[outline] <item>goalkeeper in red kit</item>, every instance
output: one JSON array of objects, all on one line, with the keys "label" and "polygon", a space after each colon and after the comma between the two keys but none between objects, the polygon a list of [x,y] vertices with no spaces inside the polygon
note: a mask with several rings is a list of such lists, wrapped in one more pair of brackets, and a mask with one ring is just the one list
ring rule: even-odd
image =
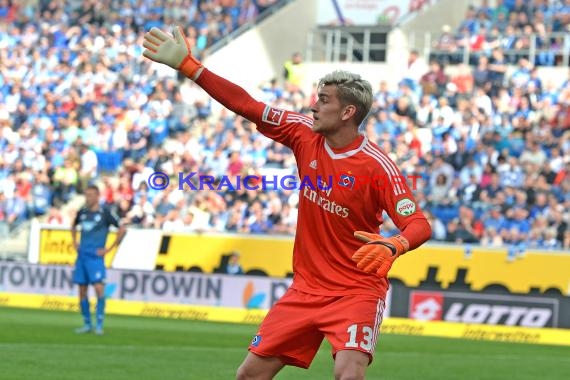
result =
[{"label": "goalkeeper in red kit", "polygon": [[[377,145],[358,132],[358,128],[370,111],[373,96],[370,84],[358,75],[343,71],[336,71],[323,77],[318,85],[318,99],[312,107],[312,117],[278,108],[256,101],[242,88],[208,70],[194,57],[181,28],[175,28],[172,36],[154,27],[145,34],[143,55],[149,59],[170,66],[192,80],[226,108],[255,123],[260,133],[292,149],[295,156],[300,177],[316,184],[321,179],[334,178],[334,183],[322,183],[317,187],[307,186],[300,190],[299,213],[293,256],[293,282],[283,297],[271,308],[249,346],[249,353],[237,371],[237,379],[272,379],[286,364],[308,369],[324,338],[332,345],[335,379],[364,379],[366,371],[373,358],[389,285],[387,275],[394,261],[400,256],[426,242],[431,237],[431,228],[396,165]],[[389,239],[378,235],[384,209],[402,233]]]}]

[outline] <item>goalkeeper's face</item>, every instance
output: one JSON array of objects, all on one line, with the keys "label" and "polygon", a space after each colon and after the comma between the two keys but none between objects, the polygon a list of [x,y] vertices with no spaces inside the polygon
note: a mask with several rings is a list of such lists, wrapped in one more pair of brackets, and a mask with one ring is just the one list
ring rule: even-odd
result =
[{"label": "goalkeeper's face", "polygon": [[326,85],[319,88],[317,102],[312,105],[311,110],[313,113],[313,131],[325,135],[331,135],[338,131],[342,127],[346,124],[346,107],[340,101],[337,95],[337,87],[333,85]]}]

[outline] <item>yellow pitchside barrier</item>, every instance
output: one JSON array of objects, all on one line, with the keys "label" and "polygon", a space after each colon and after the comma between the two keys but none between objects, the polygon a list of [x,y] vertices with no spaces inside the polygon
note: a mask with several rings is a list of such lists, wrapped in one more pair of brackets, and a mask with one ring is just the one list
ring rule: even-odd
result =
[{"label": "yellow pitchside barrier", "polygon": [[[542,293],[551,290],[557,290],[563,295],[570,296],[570,253],[530,250],[521,258],[509,263],[507,249],[490,249],[473,246],[470,256],[465,254],[465,247],[458,245],[447,246],[427,244],[399,258],[394,264],[390,273],[390,278],[399,280],[409,287],[416,287],[425,279],[430,271],[435,274],[435,279],[444,290],[455,282],[460,272],[466,275],[464,279],[471,291],[480,291],[490,286],[503,286],[512,293],[529,293],[533,288]],[[129,230],[120,248],[106,257],[108,267],[119,269],[162,270],[168,272],[190,270],[211,273],[220,266],[222,257],[233,251],[241,253],[240,262],[244,270],[262,272],[269,277],[282,278],[292,273],[293,237],[216,234],[176,234],[153,230]],[[30,243],[29,262],[42,264],[73,265],[76,257],[71,245],[71,236],[67,228],[37,225],[32,230]],[[115,238],[110,236],[108,242]]]},{"label": "yellow pitchside barrier", "polygon": [[[493,325],[470,324],[436,321],[418,321],[401,318],[386,318],[383,322],[380,330],[381,334],[393,334],[452,338],[502,342],[570,346],[570,330],[566,329],[540,328],[529,328]],[[220,322],[254,324],[259,324],[266,314],[267,310],[205,306],[197,306],[117,300],[107,300],[106,310],[108,314],[178,319]],[[77,297],[27,294],[0,293],[0,306],[79,312]]]}]

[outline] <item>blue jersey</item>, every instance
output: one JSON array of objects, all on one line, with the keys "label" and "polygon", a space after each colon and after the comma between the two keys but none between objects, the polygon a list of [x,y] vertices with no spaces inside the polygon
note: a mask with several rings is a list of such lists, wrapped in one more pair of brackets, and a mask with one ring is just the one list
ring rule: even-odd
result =
[{"label": "blue jersey", "polygon": [[96,211],[92,211],[86,208],[82,208],[78,212],[74,221],[74,226],[80,226],[81,235],[79,247],[78,251],[79,257],[97,257],[97,250],[100,248],[104,248],[108,235],[110,226],[119,227],[118,219],[107,209],[101,208]]}]

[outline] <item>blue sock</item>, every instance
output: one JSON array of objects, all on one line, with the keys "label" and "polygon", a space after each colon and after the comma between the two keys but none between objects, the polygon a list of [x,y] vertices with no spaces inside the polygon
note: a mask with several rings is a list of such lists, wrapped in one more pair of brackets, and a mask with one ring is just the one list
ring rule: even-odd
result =
[{"label": "blue sock", "polygon": [[80,300],[80,305],[81,313],[83,317],[85,326],[91,326],[91,319],[89,301],[87,297]]},{"label": "blue sock", "polygon": [[97,299],[96,310],[96,316],[97,326],[102,328],[103,324],[105,308],[105,297],[102,297]]}]

